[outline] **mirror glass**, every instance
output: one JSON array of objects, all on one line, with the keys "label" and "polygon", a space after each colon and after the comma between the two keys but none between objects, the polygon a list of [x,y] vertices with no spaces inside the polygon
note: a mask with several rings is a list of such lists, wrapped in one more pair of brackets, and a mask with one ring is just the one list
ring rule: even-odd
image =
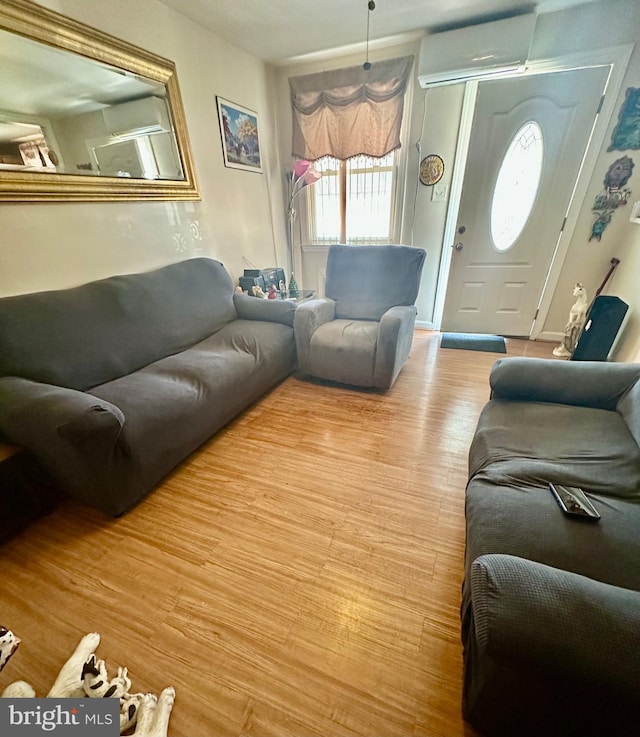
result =
[{"label": "mirror glass", "polygon": [[[53,199],[198,199],[174,64],[24,0],[3,0],[0,13],[0,200]],[[46,27],[49,40],[46,44],[40,38]]]}]

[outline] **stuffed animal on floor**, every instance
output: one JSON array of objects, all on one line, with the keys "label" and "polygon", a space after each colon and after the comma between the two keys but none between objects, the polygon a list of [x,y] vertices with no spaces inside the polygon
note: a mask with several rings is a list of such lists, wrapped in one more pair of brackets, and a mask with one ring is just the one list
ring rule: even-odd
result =
[{"label": "stuffed animal on floor", "polygon": [[[175,690],[170,687],[163,690],[159,698],[152,694],[130,694],[131,682],[126,668],[119,668],[115,677],[109,680],[105,662],[96,659],[95,652],[100,642],[100,634],[90,633],[83,637],[71,656],[63,666],[47,696],[51,698],[111,697],[120,699],[120,731],[121,735],[135,726],[132,737],[167,737],[168,724],[175,697]],[[9,630],[0,626],[0,672],[18,647],[20,640]],[[9,685],[2,694],[2,698],[31,698],[36,696],[34,688],[22,680]]]}]

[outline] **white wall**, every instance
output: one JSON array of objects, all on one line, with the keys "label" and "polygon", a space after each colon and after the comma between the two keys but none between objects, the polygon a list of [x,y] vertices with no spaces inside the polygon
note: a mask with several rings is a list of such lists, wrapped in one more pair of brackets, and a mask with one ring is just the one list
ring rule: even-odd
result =
[{"label": "white wall", "polygon": [[[432,189],[418,183],[418,169],[421,158],[431,153],[438,153],[446,163],[442,184],[450,184],[464,87],[460,85],[430,91],[425,102],[425,92],[419,88],[414,70],[412,83],[405,96],[405,118],[402,135],[402,151],[406,153],[405,164],[400,172],[401,182],[398,206],[399,219],[396,242],[424,248],[427,254],[417,305],[419,322],[428,325],[432,320],[436,285],[441,253],[447,202],[431,202]],[[286,164],[291,162],[291,110],[288,77],[363,64],[363,53],[358,53],[281,67],[274,70],[274,98],[276,102],[278,139],[281,160]],[[327,247],[308,247],[303,244],[303,257],[302,279],[305,286],[321,289],[317,275],[325,269]],[[409,55],[419,56],[419,42],[412,41],[400,45],[372,50],[369,55],[372,62]],[[299,241],[300,227],[296,228],[296,237]],[[417,149],[416,144],[420,140],[421,154]],[[297,209],[305,210],[302,202]]]},{"label": "white wall", "polygon": [[[606,148],[609,144],[626,88],[640,85],[640,6],[636,0],[608,0],[568,9],[564,11],[539,15],[529,59],[539,61],[576,54],[591,54],[596,50],[638,43],[633,52],[605,134],[603,149],[599,154],[583,200],[578,206],[575,229],[566,248],[564,257],[559,266],[559,275],[543,328],[542,337],[560,339],[563,333],[570,307],[574,300],[572,292],[576,281],[582,281],[591,297],[604,277],[614,256],[624,260],[620,250],[625,250],[625,258],[629,262],[631,247],[621,249],[620,244],[628,230],[629,206],[616,213],[600,241],[588,239],[596,216],[591,210],[595,196],[602,191],[604,175],[611,163],[621,156],[629,155],[636,160],[636,168],[628,186],[636,189],[637,195],[631,199],[640,199],[640,152],[607,152]],[[448,122],[441,118],[440,106],[430,105],[427,109],[425,127],[438,130]],[[623,340],[640,343],[640,323],[630,318]],[[434,232],[439,225],[432,220],[429,224],[416,223],[416,238],[424,238],[423,227],[431,228],[430,238],[442,237],[442,231]],[[638,276],[639,259],[624,268],[620,266],[620,276],[624,272],[633,282],[633,270]],[[640,308],[640,291],[636,297],[629,281],[626,300]],[[430,302],[432,294],[430,289],[424,289],[421,295],[422,302]],[[457,120],[449,120],[448,125],[457,130]],[[608,291],[617,288],[617,283],[612,283]],[[618,355],[627,355],[620,346]]]},{"label": "white wall", "polygon": [[[627,222],[623,233],[618,243],[617,252],[621,262],[613,277],[608,293],[619,297],[631,306],[611,355],[617,361],[640,362],[640,225]],[[636,194],[636,199],[640,199],[640,187]]]},{"label": "white wall", "polygon": [[[273,69],[154,0],[41,0],[42,4],[175,61],[203,201],[194,203],[0,204],[0,295],[70,286],[112,274],[149,269],[201,254],[221,259],[235,278],[249,262],[259,266],[286,265],[286,240],[283,197],[283,168],[290,160],[291,119],[287,76],[362,63],[362,55],[340,56],[324,61]],[[398,240],[425,248],[428,252],[418,304],[420,322],[428,323],[432,318],[447,203],[430,201],[431,189],[417,183],[418,152],[414,146],[422,131],[421,154],[438,153],[445,160],[444,184],[450,184],[462,96],[461,85],[429,91],[423,125],[424,93],[416,84],[407,94],[406,167],[402,205],[404,216]],[[562,332],[572,300],[572,285],[581,279],[592,295],[613,255],[623,260],[608,293],[623,289],[632,311],[640,309],[640,296],[631,288],[639,268],[637,227],[628,224],[628,210],[617,213],[600,241],[587,241],[594,217],[590,208],[607,168],[622,152],[601,152],[582,207],[544,328],[546,333]],[[539,59],[601,47],[640,41],[640,4],[633,0],[609,0],[539,17],[531,56]],[[259,113],[264,175],[224,168],[215,104],[216,93]],[[605,140],[606,147],[627,86],[640,86],[640,48],[635,49]],[[629,360],[640,340],[640,325],[632,315],[615,353]],[[371,60],[418,53],[418,42],[372,51]],[[630,183],[634,199],[640,199],[640,152],[630,152],[637,165]],[[325,259],[325,253],[312,253],[313,271]]]},{"label": "white wall", "polygon": [[[267,87],[267,71],[263,63],[154,0],[43,0],[40,4],[175,61],[202,199],[198,202],[177,202],[0,204],[0,295],[61,288],[114,274],[146,270],[202,254],[221,260],[235,278],[242,273],[247,261],[262,267],[284,263],[286,250],[273,121]],[[224,168],[216,107],[216,94],[258,112],[264,174]]]},{"label": "white wall", "polygon": [[[414,87],[410,145],[407,150],[408,159],[404,208],[405,214],[402,230],[402,243],[410,244],[424,248],[427,252],[420,290],[416,304],[418,311],[417,322],[424,327],[432,327],[439,268],[443,249],[450,248],[451,244],[444,244],[443,239],[454,159],[465,85],[461,84],[425,90],[421,89],[416,81]],[[432,201],[434,187],[422,185],[418,177],[420,160],[430,154],[439,154],[445,163],[444,175],[438,184],[447,186],[447,201]],[[420,152],[415,144],[420,141]]]},{"label": "white wall", "polygon": [[[616,257],[622,259],[616,277],[608,286],[606,293],[617,294],[635,308],[640,310],[640,294],[631,290],[631,282],[639,275],[640,259],[633,260],[629,218],[630,204],[616,212],[600,240],[589,240],[592,225],[597,216],[591,209],[596,195],[602,192],[604,177],[609,166],[621,156],[630,156],[636,164],[633,175],[627,185],[633,192],[631,200],[640,199],[640,151],[607,151],[627,87],[640,87],[640,4],[633,0],[609,0],[602,2],[594,3],[539,17],[531,57],[538,59],[631,43],[636,44],[607,128],[602,149],[599,155],[577,218],[576,227],[571,239],[545,323],[543,335],[561,335],[568,318],[569,309],[574,300],[572,293],[574,284],[579,281],[585,285],[590,299],[608,271],[611,258]],[[640,323],[631,318],[623,341],[619,341],[615,356],[628,356],[631,351],[624,351],[624,341],[640,342]],[[624,278],[631,281],[624,282],[626,297],[618,293],[618,286]]]},{"label": "white wall", "polygon": [[[445,173],[442,183],[450,185],[463,93],[463,84],[430,90],[425,102],[424,93],[415,82],[413,89],[407,92],[406,111],[408,126],[405,132],[406,166],[402,204],[403,219],[398,241],[425,248],[428,254],[417,304],[419,312],[418,320],[428,325],[433,317],[438,268],[442,254],[447,202],[431,201],[432,189],[418,184],[417,169],[420,158],[429,153],[438,153],[445,160]],[[608,0],[539,16],[530,57],[539,60],[632,43],[640,40],[640,4],[633,0]],[[623,153],[602,151],[599,157],[558,277],[558,287],[551,301],[548,316],[543,327],[543,335],[561,335],[573,300],[572,292],[575,281],[582,281],[592,294],[601,281],[612,256],[619,257],[618,246],[628,215],[618,212],[600,241],[588,241],[594,219],[591,209],[594,197],[602,188],[602,179],[608,166]],[[363,63],[360,55],[341,55],[310,63],[293,65],[275,70],[274,79],[280,153],[283,162],[290,161],[291,125],[288,77]],[[322,269],[327,256],[322,248],[306,249],[303,277],[310,286],[316,286],[313,273]],[[615,110],[616,117],[627,85],[640,85],[640,49],[635,49]],[[408,54],[418,55],[419,43],[413,42],[401,46],[376,50],[372,55],[372,60]],[[607,147],[615,120],[612,120],[604,140]],[[629,185],[640,179],[640,154],[637,170]],[[415,144],[421,137],[421,153],[417,152]]]}]

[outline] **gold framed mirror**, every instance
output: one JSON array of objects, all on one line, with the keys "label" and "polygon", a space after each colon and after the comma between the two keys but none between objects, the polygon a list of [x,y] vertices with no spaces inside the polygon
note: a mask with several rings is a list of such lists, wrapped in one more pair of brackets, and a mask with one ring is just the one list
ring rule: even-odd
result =
[{"label": "gold framed mirror", "polygon": [[26,0],[0,0],[0,202],[49,201],[200,200],[175,66],[172,62]]}]

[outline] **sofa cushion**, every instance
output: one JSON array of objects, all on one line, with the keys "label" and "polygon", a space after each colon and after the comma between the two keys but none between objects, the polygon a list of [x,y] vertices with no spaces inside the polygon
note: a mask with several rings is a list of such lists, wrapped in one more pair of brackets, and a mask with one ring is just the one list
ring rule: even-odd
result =
[{"label": "sofa cushion", "polygon": [[112,277],[70,289],[8,297],[0,300],[0,376],[13,375],[41,382],[79,390],[85,390],[128,374],[161,358],[181,351],[206,337],[236,318],[231,278],[221,264],[210,259],[196,258],[145,273]]},{"label": "sofa cushion", "polygon": [[467,489],[465,514],[467,522],[466,557],[467,573],[472,562],[480,556],[490,553],[502,553],[520,557],[579,574],[610,584],[640,591],[640,503],[589,492],[589,496],[602,518],[596,523],[573,518],[563,513],[548,488],[547,484],[533,485],[514,478],[508,481],[487,469],[471,480]]},{"label": "sofa cushion", "polygon": [[522,402],[494,399],[486,405],[481,414],[470,452],[470,476],[489,468],[495,480],[503,478],[507,484],[513,481],[536,485],[552,482],[581,487],[586,490],[623,498],[632,498],[640,501],[640,451],[626,423],[618,412],[613,411],[547,403]]},{"label": "sofa cushion", "polygon": [[278,323],[237,320],[191,348],[160,360],[133,373],[92,389],[92,394],[113,403],[122,410],[125,419],[120,441],[135,460],[141,458],[146,485],[150,487],[187,455],[277,382],[290,375],[295,359],[295,347],[292,328]]},{"label": "sofa cushion", "polygon": [[637,444],[640,445],[640,381],[638,381],[625,395],[618,403],[617,408],[618,413],[622,416]]},{"label": "sofa cushion", "polygon": [[361,386],[373,386],[377,339],[379,326],[377,322],[358,320],[337,319],[320,325],[312,335],[310,345],[310,361],[313,368],[313,373],[316,377],[348,384],[355,384]]}]

